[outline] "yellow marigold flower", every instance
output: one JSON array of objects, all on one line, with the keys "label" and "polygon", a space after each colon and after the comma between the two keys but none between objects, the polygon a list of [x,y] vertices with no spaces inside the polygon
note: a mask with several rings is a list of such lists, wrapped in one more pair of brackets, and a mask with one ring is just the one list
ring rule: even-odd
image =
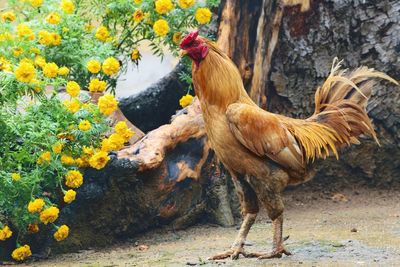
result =
[{"label": "yellow marigold flower", "polygon": [[160,19],[156,21],[153,26],[153,29],[157,36],[164,36],[168,33],[170,29],[167,21],[163,19]]},{"label": "yellow marigold flower", "polygon": [[31,50],[30,51],[35,54],[38,55],[40,54],[40,52],[39,48],[33,47],[29,49]]},{"label": "yellow marigold flower", "polygon": [[44,200],[40,198],[38,199],[33,200],[35,201],[30,201],[27,208],[30,213],[37,213],[41,212],[45,204]]},{"label": "yellow marigold flower", "polygon": [[100,112],[104,114],[105,115],[109,115],[114,112],[117,108],[118,107],[118,103],[116,99],[110,94],[105,94],[98,99],[98,105]]},{"label": "yellow marigold flower", "polygon": [[88,60],[87,67],[88,71],[94,74],[97,74],[101,69],[101,63],[99,61],[95,60],[90,60],[89,62]]},{"label": "yellow marigold flower", "polygon": [[87,24],[84,26],[84,30],[87,32],[91,32],[95,27],[95,26],[91,24]]},{"label": "yellow marigold flower", "polygon": [[63,199],[65,203],[70,203],[74,201],[76,197],[76,191],[75,191],[71,189],[67,191],[66,192],[63,198]]},{"label": "yellow marigold flower", "polygon": [[206,24],[210,22],[211,20],[212,13],[211,12],[208,8],[199,8],[196,10],[195,17],[195,18],[199,24]]},{"label": "yellow marigold flower", "polygon": [[46,21],[51,24],[55,25],[60,23],[61,19],[60,15],[59,14],[55,12],[51,12],[46,18]]},{"label": "yellow marigold flower", "polygon": [[39,39],[39,43],[43,45],[49,45],[53,43],[51,42],[53,42],[51,33],[45,30],[40,30],[42,31],[39,31],[38,35]]},{"label": "yellow marigold flower", "polygon": [[134,61],[136,61],[140,59],[141,55],[138,49],[136,48],[132,51],[131,55],[131,59]]},{"label": "yellow marigold flower", "polygon": [[37,161],[38,164],[43,164],[45,162],[50,162],[51,158],[51,153],[48,151],[44,152],[39,156],[39,157]]},{"label": "yellow marigold flower", "polygon": [[171,0],[157,0],[155,3],[155,9],[157,13],[161,14],[165,14],[172,10],[173,8],[173,4]]},{"label": "yellow marigold flower", "polygon": [[61,67],[60,69],[59,67],[58,74],[58,75],[65,76],[69,74],[69,69],[66,67]]},{"label": "yellow marigold flower", "polygon": [[69,227],[67,225],[63,225],[58,228],[58,229],[54,234],[54,239],[58,240],[56,241],[61,241],[67,238],[69,234]]},{"label": "yellow marigold flower", "polygon": [[65,183],[68,187],[73,188],[77,188],[81,186],[83,182],[83,177],[81,173],[77,170],[72,170],[68,171],[65,177]]},{"label": "yellow marigold flower", "polygon": [[75,99],[69,100],[65,100],[63,103],[68,110],[69,111],[72,113],[75,113],[80,110],[81,106],[81,104],[78,99],[73,98]]},{"label": "yellow marigold flower", "polygon": [[66,13],[68,14],[72,14],[75,8],[73,1],[69,0],[62,0],[60,5],[62,10]]},{"label": "yellow marigold flower", "polygon": [[32,255],[31,250],[29,245],[25,245],[17,248],[13,251],[11,255],[14,260],[18,261],[22,261],[31,256]]},{"label": "yellow marigold flower", "polygon": [[91,147],[83,146],[82,151],[84,154],[89,155],[93,155],[94,151],[95,150]]},{"label": "yellow marigold flower", "polygon": [[9,32],[2,32],[4,33],[0,33],[0,41],[4,41],[13,40],[14,38],[14,36]]},{"label": "yellow marigold flower", "polygon": [[16,18],[16,16],[14,12],[10,11],[2,13],[2,15],[1,16],[4,21],[8,21],[11,22],[15,20]]},{"label": "yellow marigold flower", "polygon": [[108,57],[103,63],[102,68],[103,72],[108,75],[110,76],[114,75],[118,73],[120,68],[120,64],[118,60],[116,58],[112,57]]},{"label": "yellow marigold flower", "polygon": [[57,76],[58,72],[58,67],[56,63],[52,62],[50,63],[46,63],[43,68],[43,75],[47,76],[45,77],[53,78]]},{"label": "yellow marigold flower", "polygon": [[91,128],[92,127],[90,122],[87,120],[84,120],[80,121],[79,125],[79,129],[82,131],[89,131]]},{"label": "yellow marigold flower", "polygon": [[5,226],[4,228],[0,230],[0,241],[3,241],[11,237],[12,236],[12,232],[8,226]]},{"label": "yellow marigold flower", "polygon": [[120,135],[125,141],[126,142],[128,142],[131,137],[136,133],[132,131],[128,128],[128,127],[125,121],[121,121],[117,123],[114,128],[116,133]]},{"label": "yellow marigold flower", "polygon": [[176,32],[173,34],[172,41],[176,44],[178,44],[180,42],[182,35],[180,32]]},{"label": "yellow marigold flower", "polygon": [[89,159],[89,163],[91,167],[96,169],[99,170],[103,168],[107,163],[110,159],[106,151],[100,151],[95,154]]},{"label": "yellow marigold flower", "polygon": [[50,36],[51,40],[51,44],[55,46],[60,45],[61,43],[61,36],[57,33],[51,33]]},{"label": "yellow marigold flower", "polygon": [[184,108],[192,103],[193,99],[193,96],[189,94],[186,94],[186,95],[182,97],[179,101],[179,103],[182,107],[183,108]]},{"label": "yellow marigold flower", "polygon": [[32,29],[27,25],[23,23],[17,25],[17,33],[19,37],[24,38],[28,38],[28,40],[33,40],[34,38],[34,34]]},{"label": "yellow marigold flower", "polygon": [[182,9],[186,9],[189,8],[195,4],[195,0],[179,0],[178,5],[179,3],[179,5]]},{"label": "yellow marigold flower", "polygon": [[134,0],[134,3],[137,4],[143,3],[142,2],[142,0]]},{"label": "yellow marigold flower", "polygon": [[34,7],[40,7],[42,5],[43,1],[44,0],[29,0],[30,4]]},{"label": "yellow marigold flower", "polygon": [[18,173],[13,173],[12,172],[11,177],[14,182],[17,182],[19,179],[20,181],[21,175]]},{"label": "yellow marigold flower", "polygon": [[144,17],[144,14],[142,10],[138,9],[133,13],[133,20],[138,23],[142,21]]},{"label": "yellow marigold flower", "polygon": [[36,74],[34,66],[30,63],[25,62],[21,62],[15,71],[16,79],[19,81],[28,83],[29,82],[36,76]]},{"label": "yellow marigold flower", "polygon": [[75,97],[79,95],[80,91],[80,87],[78,83],[74,81],[69,81],[66,86],[66,90],[67,92],[71,97]]},{"label": "yellow marigold flower", "polygon": [[29,86],[30,85],[33,89],[34,91],[38,93],[39,92],[42,90],[43,87],[43,83],[42,85],[41,81],[34,79],[30,82]]},{"label": "yellow marigold flower", "polygon": [[53,152],[57,154],[60,154],[61,153],[64,146],[61,142],[56,142],[52,147]]},{"label": "yellow marigold flower", "polygon": [[15,57],[19,57],[24,51],[21,47],[15,47],[13,50],[13,54]]},{"label": "yellow marigold flower", "polygon": [[108,139],[108,143],[109,149],[114,150],[114,151],[122,149],[124,145],[125,141],[123,137],[119,134],[118,133],[114,133],[110,135]]},{"label": "yellow marigold flower", "polygon": [[90,81],[88,88],[90,92],[103,92],[106,88],[106,82],[100,80],[96,78]]},{"label": "yellow marigold flower", "polygon": [[35,58],[34,62],[35,64],[36,65],[42,68],[46,65],[46,61],[45,58],[39,55],[38,54]]},{"label": "yellow marigold flower", "polygon": [[105,26],[101,26],[96,30],[95,37],[98,39],[104,42],[105,41],[110,37],[110,34],[108,30]]},{"label": "yellow marigold flower", "polygon": [[31,233],[35,233],[39,232],[39,225],[36,223],[32,223],[34,224],[29,224],[27,228],[28,232]]},{"label": "yellow marigold flower", "polygon": [[49,223],[53,223],[58,217],[59,213],[59,209],[56,207],[52,206],[52,207],[46,209],[41,212],[39,217],[43,224],[44,223],[46,225]]},{"label": "yellow marigold flower", "polygon": [[81,168],[88,167],[89,165],[88,159],[85,157],[79,157],[81,158],[77,158],[75,161],[78,167]]},{"label": "yellow marigold flower", "polygon": [[62,155],[61,158],[61,163],[67,165],[72,165],[75,163],[75,159],[74,161],[73,157],[66,155]]},{"label": "yellow marigold flower", "polygon": [[4,71],[11,72],[12,68],[11,67],[11,61],[8,60],[3,57],[0,57],[0,71]]}]

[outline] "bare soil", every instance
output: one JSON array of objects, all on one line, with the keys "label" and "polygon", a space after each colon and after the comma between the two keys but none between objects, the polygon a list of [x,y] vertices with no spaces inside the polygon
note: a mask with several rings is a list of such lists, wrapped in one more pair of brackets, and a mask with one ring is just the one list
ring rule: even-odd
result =
[{"label": "bare soil", "polygon": [[[285,192],[286,206],[284,228],[284,235],[291,235],[286,242],[286,247],[294,254],[280,259],[265,260],[247,259],[241,257],[238,261],[226,260],[208,262],[207,258],[228,248],[236,235],[237,227],[225,228],[213,225],[199,225],[183,230],[175,231],[167,228],[155,230],[138,237],[131,241],[103,249],[95,249],[60,255],[55,255],[48,259],[30,263],[29,266],[187,266],[346,266],[400,266],[400,191],[394,188],[390,189],[380,190],[363,187],[359,189],[343,189],[339,192],[310,189],[306,185]],[[269,251],[271,247],[271,223],[263,210],[258,218],[249,235],[246,251]]]}]

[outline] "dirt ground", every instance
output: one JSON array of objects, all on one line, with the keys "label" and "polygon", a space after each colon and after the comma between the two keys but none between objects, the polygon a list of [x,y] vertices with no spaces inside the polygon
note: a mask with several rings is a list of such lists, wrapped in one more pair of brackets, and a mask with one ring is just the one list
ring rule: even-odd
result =
[{"label": "dirt ground", "polygon": [[[212,225],[198,225],[185,230],[175,231],[166,228],[156,230],[138,237],[128,243],[124,243],[103,249],[96,249],[61,255],[56,255],[46,260],[30,263],[29,266],[138,266],[296,266],[400,266],[400,191],[396,189],[379,190],[366,188],[358,189],[344,189],[339,192],[327,192],[315,190],[310,191],[306,186],[285,192],[286,205],[284,229],[284,235],[291,235],[286,242],[286,247],[294,254],[280,259],[267,260],[247,259],[242,257],[236,261],[227,260],[215,261],[207,261],[209,256],[227,249],[235,236],[237,227],[224,228]],[[258,218],[249,235],[246,251],[268,251],[271,246],[271,223],[263,211]]]}]

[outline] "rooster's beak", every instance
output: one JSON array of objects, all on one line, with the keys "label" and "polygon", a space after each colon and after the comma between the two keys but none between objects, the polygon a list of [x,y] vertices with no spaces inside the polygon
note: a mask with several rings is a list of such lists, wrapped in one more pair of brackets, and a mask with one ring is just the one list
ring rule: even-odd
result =
[{"label": "rooster's beak", "polygon": [[179,55],[180,58],[182,58],[187,55],[187,52],[185,50],[181,50],[180,54]]}]

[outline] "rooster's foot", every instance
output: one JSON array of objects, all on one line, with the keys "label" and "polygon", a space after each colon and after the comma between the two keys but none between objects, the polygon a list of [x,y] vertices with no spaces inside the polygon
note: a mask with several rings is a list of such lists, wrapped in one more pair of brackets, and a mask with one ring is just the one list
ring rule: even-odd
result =
[{"label": "rooster's foot", "polygon": [[262,259],[281,258],[283,254],[288,255],[286,256],[292,255],[292,253],[284,248],[282,245],[280,248],[277,248],[272,251],[273,252],[265,253],[247,253],[246,257],[255,257],[261,260]]},{"label": "rooster's foot", "polygon": [[247,257],[247,253],[244,251],[243,247],[236,247],[238,248],[233,248],[226,251],[222,253],[218,254],[215,255],[208,258],[210,260],[218,260],[225,259],[230,257],[232,260],[236,260],[238,259],[240,254],[241,254],[245,257]]}]

